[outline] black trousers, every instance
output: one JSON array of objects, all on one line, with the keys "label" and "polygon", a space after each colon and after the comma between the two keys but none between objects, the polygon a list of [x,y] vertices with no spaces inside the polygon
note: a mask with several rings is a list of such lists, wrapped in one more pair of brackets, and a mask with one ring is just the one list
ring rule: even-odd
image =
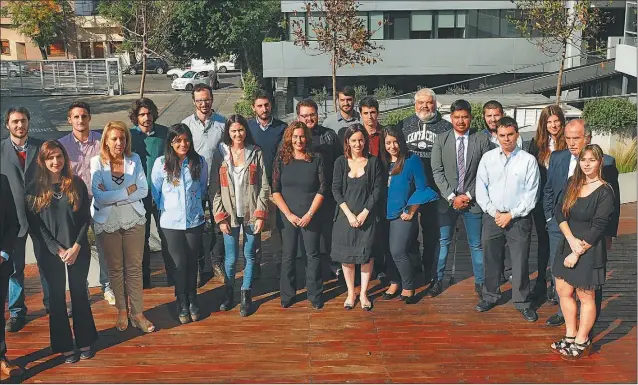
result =
[{"label": "black trousers", "polygon": [[[0,265],[0,303],[4,305],[8,295],[9,278],[13,271],[13,265],[11,260],[7,261],[3,261]],[[7,351],[6,343],[5,338],[5,319],[4,312],[0,318],[0,359],[4,359]]]},{"label": "black trousers", "polygon": [[197,260],[202,247],[202,237],[204,225],[203,224],[194,228],[183,230],[168,229],[164,228],[163,230],[166,240],[168,252],[174,264],[174,269],[173,278],[175,282],[175,293],[177,297],[197,292]]},{"label": "black trousers", "polygon": [[171,275],[174,269],[174,264],[167,249],[165,237],[163,233],[163,229],[160,226],[160,222],[159,213],[156,207],[152,203],[152,198],[150,194],[142,200],[146,211],[146,223],[145,232],[144,251],[142,265],[143,277],[149,277],[151,273],[150,262],[150,257],[151,253],[149,244],[149,240],[151,231],[151,219],[154,219],[161,242],[161,251],[167,276]]},{"label": "black trousers", "polygon": [[[341,268],[341,264],[337,262],[332,261],[331,256],[332,233],[334,222],[334,217],[336,206],[336,202],[329,198],[325,199],[313,220],[317,220],[321,225],[319,230],[320,232],[320,244],[318,252],[328,264],[333,273]],[[300,233],[298,240],[298,247],[297,256],[301,258],[306,254],[306,252],[302,235]]]},{"label": "black trousers", "polygon": [[516,309],[530,308],[529,292],[530,294],[529,269],[528,264],[532,225],[531,214],[525,217],[513,219],[505,229],[496,225],[494,218],[485,212],[483,218],[482,243],[484,254],[484,265],[485,277],[483,291],[483,299],[494,304],[501,297],[499,281],[503,270],[503,263],[505,255],[505,245],[509,248],[512,265],[512,300]]},{"label": "black trousers", "polygon": [[[423,266],[424,276],[429,280],[432,276],[432,271],[436,271],[436,265],[438,261],[438,254],[435,259],[436,248],[439,244],[440,233],[438,216],[439,217],[437,205],[439,201],[435,201],[420,206],[418,211],[419,215],[419,222],[422,234],[423,246],[423,250],[421,254],[421,262]],[[411,254],[419,255],[419,244],[418,237],[413,237],[411,249]]]},{"label": "black trousers", "polygon": [[282,241],[282,254],[280,282],[281,303],[288,304],[292,302],[296,294],[296,260],[298,245],[298,236],[302,237],[307,259],[306,266],[306,283],[308,300],[315,304],[322,302],[323,285],[321,263],[322,259],[319,253],[321,230],[322,223],[313,218],[308,226],[305,228],[294,227],[286,218],[283,218]]},{"label": "black trousers", "polygon": [[413,245],[415,239],[418,235],[418,226],[416,216],[410,221],[405,221],[399,218],[389,221],[389,247],[392,258],[387,258],[387,273],[391,283],[400,283],[404,290],[415,290],[414,277],[414,265],[410,257],[409,245]]},{"label": "black trousers", "polygon": [[381,273],[386,274],[387,264],[386,259],[391,259],[391,254],[389,250],[388,240],[389,238],[389,222],[384,218],[377,222],[376,238],[373,246],[374,250],[373,254],[374,258],[374,266],[375,278]]},{"label": "black trousers", "polygon": [[549,236],[546,225],[546,221],[543,208],[542,201],[536,205],[532,212],[532,215],[538,239],[538,251],[537,255],[538,267],[538,276],[536,282],[545,286],[547,281],[546,277],[549,260],[550,249],[549,244]]},{"label": "black trousers", "polygon": [[[66,352],[74,349],[73,337],[75,337],[75,345],[80,348],[87,347],[94,343],[98,336],[91,309],[86,285],[90,263],[90,248],[87,242],[81,249],[74,265],[66,265],[58,255],[54,255],[47,251],[42,250],[38,260],[49,286],[50,315],[49,320],[51,347],[52,352]],[[68,274],[68,279],[72,306],[73,330],[72,334],[66,307],[66,280],[65,269]]]}]

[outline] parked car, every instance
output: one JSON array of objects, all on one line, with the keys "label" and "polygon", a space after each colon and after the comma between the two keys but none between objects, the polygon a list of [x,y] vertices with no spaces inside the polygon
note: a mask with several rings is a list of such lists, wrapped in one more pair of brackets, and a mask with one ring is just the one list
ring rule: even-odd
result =
[{"label": "parked car", "polygon": [[173,80],[174,80],[182,76],[185,72],[189,70],[190,68],[183,69],[179,68],[175,68],[168,70],[166,73],[167,77]]},{"label": "parked car", "polygon": [[171,85],[171,88],[175,90],[182,90],[191,91],[196,84],[203,83],[208,85],[215,89],[219,89],[219,83],[216,71],[196,71],[190,70],[185,72],[182,76],[174,80]]},{"label": "parked car", "polygon": [[[162,74],[168,71],[169,67],[168,63],[164,59],[160,58],[148,57],[146,67],[146,72],[153,72],[158,74]],[[126,70],[129,74],[134,75],[142,72],[142,64],[144,64],[140,61],[135,64],[129,66]]]},{"label": "parked car", "polygon": [[232,57],[231,57],[229,61],[221,62],[217,64],[218,72],[223,73],[236,70],[235,63],[236,57],[234,56]]},{"label": "parked car", "polygon": [[29,69],[28,65],[24,64],[17,64],[13,62],[0,62],[0,76],[7,76],[11,77],[24,76],[28,75],[32,72]]}]

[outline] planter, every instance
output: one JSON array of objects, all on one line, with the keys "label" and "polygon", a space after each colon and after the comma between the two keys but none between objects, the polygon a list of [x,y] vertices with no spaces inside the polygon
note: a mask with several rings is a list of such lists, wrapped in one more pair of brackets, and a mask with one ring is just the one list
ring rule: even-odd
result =
[{"label": "planter", "polygon": [[619,174],[619,182],[620,192],[621,204],[635,202],[638,200],[637,172],[627,173]]}]

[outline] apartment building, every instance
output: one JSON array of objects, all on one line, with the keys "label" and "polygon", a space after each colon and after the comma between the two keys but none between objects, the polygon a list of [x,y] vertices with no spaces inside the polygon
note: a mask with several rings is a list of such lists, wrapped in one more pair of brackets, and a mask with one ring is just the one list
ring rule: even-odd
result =
[{"label": "apartment building", "polygon": [[624,34],[622,42],[616,46],[616,57],[615,70],[623,73],[622,88],[622,93],[636,92],[636,88],[638,61],[638,10],[638,1],[627,1],[626,6],[624,29]]}]

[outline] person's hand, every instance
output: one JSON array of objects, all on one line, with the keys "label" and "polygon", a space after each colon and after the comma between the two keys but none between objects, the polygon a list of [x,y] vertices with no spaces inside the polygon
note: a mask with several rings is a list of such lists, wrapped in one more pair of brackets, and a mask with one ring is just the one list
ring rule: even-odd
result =
[{"label": "person's hand", "polygon": [[580,240],[572,236],[573,237],[566,238],[573,253],[574,253],[580,256],[581,255],[585,252],[584,248]]},{"label": "person's hand", "polygon": [[64,263],[65,261],[67,250],[63,248],[59,248],[58,251],[58,255],[61,259]]},{"label": "person's hand", "polygon": [[579,259],[579,256],[572,252],[565,258],[564,262],[564,266],[568,268],[572,268],[575,266]]},{"label": "person's hand", "polygon": [[609,236],[607,236],[606,238],[605,236],[606,246],[606,247],[608,251],[611,250],[613,241],[613,237]]},{"label": "person's hand", "polygon": [[359,222],[360,226],[362,226],[366,220],[369,213],[370,212],[366,209],[363,210],[363,211],[356,216],[357,221]]},{"label": "person's hand", "polygon": [[358,220],[357,216],[356,216],[352,213],[348,213],[350,214],[346,214],[346,216],[351,227],[356,228],[357,228],[360,226],[360,222]]},{"label": "person's hand", "polygon": [[297,221],[298,226],[303,228],[307,227],[310,222],[311,222],[312,218],[311,214],[308,212],[300,218],[298,222]]},{"label": "person's hand", "polygon": [[127,186],[127,191],[129,195],[133,194],[137,189],[137,188],[136,184],[133,184],[128,187]]},{"label": "person's hand", "polygon": [[495,219],[496,223],[499,227],[504,228],[508,226],[511,221],[512,217],[510,213],[509,212],[505,213],[503,213],[497,212],[496,215]]},{"label": "person's hand", "polygon": [[455,197],[452,203],[453,208],[457,210],[462,210],[466,209],[469,205],[470,200],[468,199],[470,198],[465,195],[460,195]]},{"label": "person's hand", "polygon": [[400,216],[401,219],[405,221],[411,221],[414,215],[414,213],[407,212],[403,212]]},{"label": "person's hand", "polygon": [[289,214],[285,214],[286,219],[295,227],[298,227],[298,223],[300,220],[300,218],[295,215],[291,212],[287,213]]},{"label": "person's hand", "polygon": [[81,247],[77,242],[74,246],[69,249],[67,249],[65,257],[63,260],[67,265],[73,265],[75,262],[78,256]]},{"label": "person's hand", "polygon": [[253,233],[256,234],[261,232],[263,228],[264,224],[264,220],[262,219],[256,219],[253,229]]},{"label": "person's hand", "polygon": [[0,265],[5,262],[5,259],[4,258],[0,256]]},{"label": "person's hand", "polygon": [[104,185],[105,184],[101,184],[101,183],[98,185],[98,189],[102,191],[106,191],[106,189]]},{"label": "person's hand", "polygon": [[227,235],[230,235],[231,233],[231,228],[227,220],[223,220],[223,221],[219,223],[219,227],[221,232]]}]

